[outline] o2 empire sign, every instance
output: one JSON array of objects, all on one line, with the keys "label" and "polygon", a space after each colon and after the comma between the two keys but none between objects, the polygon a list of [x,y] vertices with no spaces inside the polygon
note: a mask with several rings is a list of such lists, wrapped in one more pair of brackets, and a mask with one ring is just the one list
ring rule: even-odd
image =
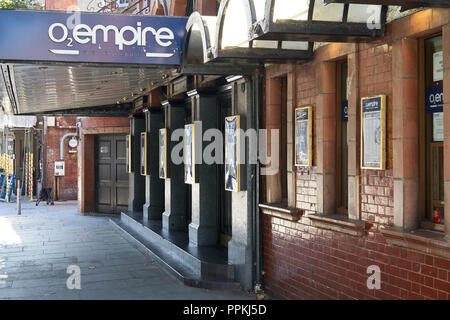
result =
[{"label": "o2 empire sign", "polygon": [[128,64],[181,65],[181,55],[187,18],[183,17],[142,16],[60,12],[39,11],[0,10],[0,61],[69,62],[96,63]]}]

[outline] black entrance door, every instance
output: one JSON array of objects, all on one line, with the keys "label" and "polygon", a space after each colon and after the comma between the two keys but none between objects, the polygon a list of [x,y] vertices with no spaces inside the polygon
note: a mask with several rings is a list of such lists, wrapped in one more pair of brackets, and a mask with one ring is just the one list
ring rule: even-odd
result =
[{"label": "black entrance door", "polygon": [[96,211],[99,213],[118,214],[127,210],[128,206],[128,175],[126,171],[126,135],[97,135],[95,139],[95,178],[96,184],[95,188],[96,192]]}]

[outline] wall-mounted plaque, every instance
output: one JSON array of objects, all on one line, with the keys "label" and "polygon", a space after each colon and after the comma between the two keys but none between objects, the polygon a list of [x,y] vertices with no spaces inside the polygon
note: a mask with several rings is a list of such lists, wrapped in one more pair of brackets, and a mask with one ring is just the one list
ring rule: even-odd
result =
[{"label": "wall-mounted plaque", "polygon": [[185,126],[184,143],[184,158],[185,184],[194,184],[196,180],[195,173],[195,124],[190,124]]},{"label": "wall-mounted plaque", "polygon": [[361,99],[361,167],[364,169],[385,170],[386,145],[386,95],[379,95],[372,97],[366,97]]},{"label": "wall-mounted plaque", "polygon": [[141,149],[140,164],[140,172],[142,176],[146,176],[147,174],[147,134],[146,132],[142,132],[141,134],[140,145]]},{"label": "wall-mounted plaque", "polygon": [[241,192],[240,173],[240,116],[225,117],[225,190],[235,192]]},{"label": "wall-mounted plaque", "polygon": [[168,129],[164,128],[159,130],[159,178],[163,179],[167,179],[167,130]]},{"label": "wall-mounted plaque", "polygon": [[132,169],[131,162],[132,164],[131,155],[132,157],[131,153],[132,147],[131,149],[131,144],[132,138],[131,140],[131,135],[127,135],[126,138],[126,163],[127,173],[131,173],[132,171]]},{"label": "wall-mounted plaque", "polygon": [[306,107],[295,108],[295,166],[304,166],[302,167],[312,166],[312,109],[311,105]]},{"label": "wall-mounted plaque", "polygon": [[65,162],[63,161],[55,161],[54,166],[54,176],[65,176]]}]

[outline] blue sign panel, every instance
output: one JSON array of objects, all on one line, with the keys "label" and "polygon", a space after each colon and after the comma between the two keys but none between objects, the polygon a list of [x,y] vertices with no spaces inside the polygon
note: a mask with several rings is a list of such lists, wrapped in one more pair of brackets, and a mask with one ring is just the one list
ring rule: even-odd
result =
[{"label": "blue sign panel", "polygon": [[348,122],[348,100],[344,100],[346,101],[342,101],[341,104],[342,122]]},{"label": "blue sign panel", "polygon": [[0,10],[0,61],[40,61],[98,63],[131,64],[147,64],[180,65],[183,41],[185,33],[186,17],[171,17],[102,14],[71,12],[41,11]]},{"label": "blue sign panel", "polygon": [[382,102],[382,98],[380,97],[376,97],[368,99],[363,99],[362,102],[362,111],[365,112],[370,112],[379,111],[381,110]]},{"label": "blue sign panel", "polygon": [[425,100],[426,98],[426,113],[430,113],[443,112],[443,102],[444,104],[443,95],[443,87],[441,86],[434,86],[426,89]]}]

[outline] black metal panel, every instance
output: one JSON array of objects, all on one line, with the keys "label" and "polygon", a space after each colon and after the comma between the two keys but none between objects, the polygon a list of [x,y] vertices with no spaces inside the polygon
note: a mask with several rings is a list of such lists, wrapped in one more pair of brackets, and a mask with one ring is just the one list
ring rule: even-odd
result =
[{"label": "black metal panel", "polygon": [[392,5],[408,7],[433,7],[450,8],[450,1],[446,0],[387,0],[324,0],[325,4],[336,3],[359,4],[383,5]]},{"label": "black metal panel", "polygon": [[262,40],[304,41],[323,42],[360,42],[372,40],[375,37],[380,37],[384,35],[384,21],[381,29],[369,29],[365,23],[341,23],[318,21],[297,21],[287,20],[285,21],[277,21],[277,23],[272,23],[264,25],[258,24],[259,27],[255,28],[255,39]]},{"label": "black metal panel", "polygon": [[102,117],[128,117],[132,110],[132,103],[122,103],[124,104],[119,104],[96,107],[67,109],[65,110],[52,111],[42,112],[37,109],[36,112],[30,113],[24,113],[20,115],[31,115],[54,116],[71,116]]}]

